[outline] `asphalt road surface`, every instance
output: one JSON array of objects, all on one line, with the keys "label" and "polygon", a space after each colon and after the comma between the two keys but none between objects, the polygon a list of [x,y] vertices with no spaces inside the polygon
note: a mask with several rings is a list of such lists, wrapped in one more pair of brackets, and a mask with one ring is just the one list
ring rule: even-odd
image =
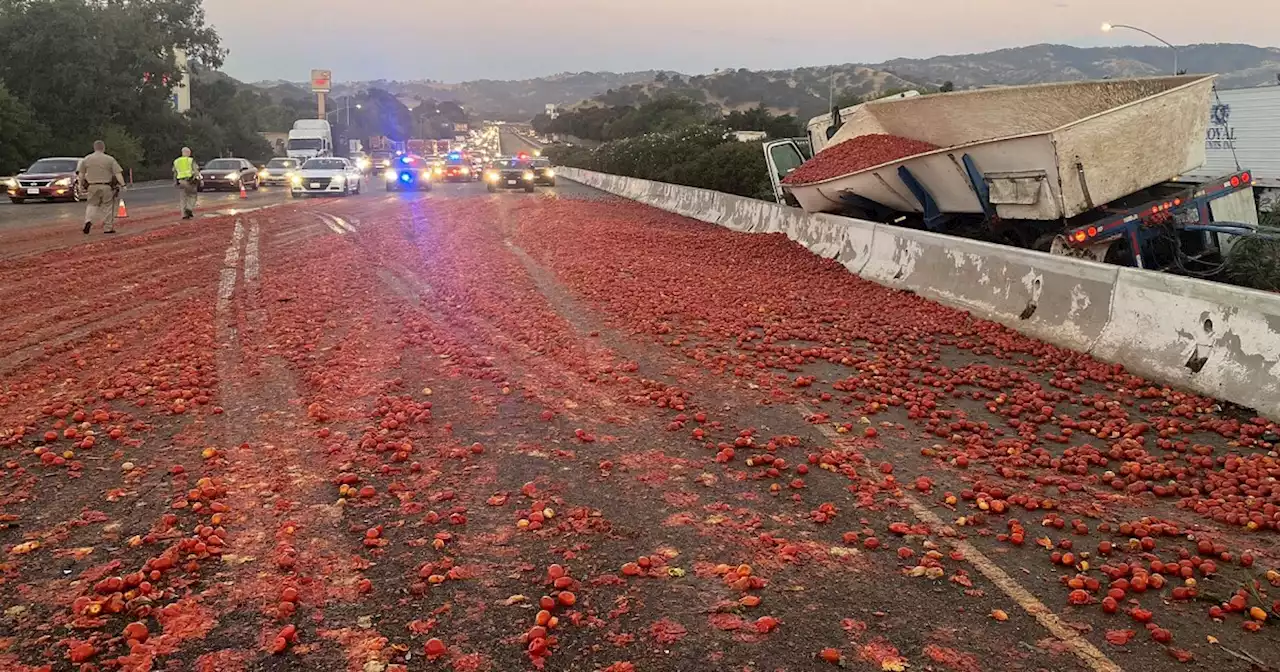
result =
[{"label": "asphalt road surface", "polygon": [[[0,233],[34,226],[68,226],[73,228],[84,223],[85,203],[29,201],[17,205],[6,199],[0,199]],[[167,213],[176,218],[180,217],[177,189],[170,181],[137,184],[123,193],[129,217],[150,217]],[[258,191],[247,192],[246,199],[239,199],[239,192],[204,192],[199,195],[197,212],[209,212],[243,206],[255,207],[266,204],[281,202],[289,198],[286,187],[264,187]]]},{"label": "asphalt road surface", "polygon": [[[369,190],[357,197],[290,200],[278,192],[204,199],[201,219],[177,224],[170,189],[137,190],[140,214],[121,223],[121,236],[80,235],[73,210],[52,220],[9,219],[0,236],[0,670],[45,670],[571,670],[612,672],[710,670],[1155,671],[1276,669],[1279,597],[1277,425],[1170,388],[911,295],[866,282],[777,235],[735,233],[565,183],[535,193],[487,193],[481,184],[441,185],[430,194]],[[68,205],[0,208],[0,212],[61,213]]]}]

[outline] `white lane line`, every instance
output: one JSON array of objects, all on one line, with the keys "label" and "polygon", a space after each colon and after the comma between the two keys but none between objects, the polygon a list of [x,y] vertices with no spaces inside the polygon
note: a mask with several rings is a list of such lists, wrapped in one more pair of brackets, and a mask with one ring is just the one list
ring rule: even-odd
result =
[{"label": "white lane line", "polygon": [[347,231],[345,229],[337,225],[328,213],[318,212],[316,214],[331,230],[340,235],[344,235]]},{"label": "white lane line", "polygon": [[242,223],[237,219],[231,241],[224,258],[224,266],[221,271],[216,310],[220,314],[226,311],[229,305],[229,301],[233,293],[237,274],[240,255],[240,245],[245,232]]},{"label": "white lane line", "polygon": [[250,230],[249,237],[246,243],[244,262],[244,273],[246,285],[255,285],[259,274],[259,254],[258,250],[260,229],[258,221],[254,221],[251,225]]},{"label": "white lane line", "polygon": [[349,233],[355,233],[356,229],[346,220],[341,217],[334,215],[329,215],[337,225],[345,230]]},{"label": "white lane line", "polygon": [[[1123,672],[1122,668],[1071,627],[1006,572],[966,540],[954,535],[944,535],[946,542],[958,551],[988,579],[1076,655],[1092,672]],[[948,525],[930,509],[904,491],[900,498],[904,500],[917,518],[928,525],[935,532],[940,532]],[[833,443],[847,439],[829,426],[820,423],[815,425],[823,435]],[[799,408],[806,419],[815,415],[815,411],[800,403]]]}]

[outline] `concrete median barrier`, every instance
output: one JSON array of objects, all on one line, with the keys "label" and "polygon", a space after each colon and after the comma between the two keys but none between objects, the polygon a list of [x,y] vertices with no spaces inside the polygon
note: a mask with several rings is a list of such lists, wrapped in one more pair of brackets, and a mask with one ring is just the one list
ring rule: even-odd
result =
[{"label": "concrete median barrier", "polygon": [[876,225],[868,261],[859,275],[887,286],[910,290],[931,299],[1001,323],[1037,339],[1087,353],[1102,334],[1112,310],[1112,290],[1118,268],[992,244],[883,225]]},{"label": "concrete median barrier", "polygon": [[1122,267],[1117,273],[1111,318],[1091,353],[1104,360],[1118,362],[1144,377],[1248,406],[1268,417],[1280,419],[1280,295]]},{"label": "concrete median barrier", "polygon": [[557,168],[561,177],[658,208],[742,232],[781,233],[822,257],[833,258],[857,275],[890,287],[904,289],[1000,323],[1035,338],[1113,362],[1154,381],[1247,406],[1270,418],[1280,418],[1280,296],[1221,284],[1107,265],[824,214],[813,214],[767,202],[712,191],[569,168]]}]

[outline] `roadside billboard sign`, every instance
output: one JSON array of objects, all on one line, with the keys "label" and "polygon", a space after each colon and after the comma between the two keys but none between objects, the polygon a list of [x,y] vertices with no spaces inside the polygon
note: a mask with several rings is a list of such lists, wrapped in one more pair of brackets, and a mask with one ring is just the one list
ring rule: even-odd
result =
[{"label": "roadside billboard sign", "polygon": [[311,87],[313,92],[318,93],[328,93],[331,89],[331,70],[312,69],[311,72]]}]

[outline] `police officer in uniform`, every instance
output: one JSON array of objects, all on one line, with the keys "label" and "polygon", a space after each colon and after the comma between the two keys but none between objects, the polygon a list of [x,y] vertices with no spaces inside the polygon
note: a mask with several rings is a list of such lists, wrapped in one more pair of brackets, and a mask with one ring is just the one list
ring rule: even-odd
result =
[{"label": "police officer in uniform", "polygon": [[114,224],[117,213],[116,209],[124,183],[123,171],[115,158],[105,153],[105,143],[97,139],[93,144],[94,152],[81,160],[77,169],[80,182],[87,192],[87,206],[83,234],[89,234],[95,220],[102,219],[104,233],[115,233]]},{"label": "police officer in uniform", "polygon": [[182,212],[182,220],[193,219],[197,199],[199,172],[190,147],[182,147],[181,156],[173,161],[173,171],[176,185],[180,192],[180,205]]}]

